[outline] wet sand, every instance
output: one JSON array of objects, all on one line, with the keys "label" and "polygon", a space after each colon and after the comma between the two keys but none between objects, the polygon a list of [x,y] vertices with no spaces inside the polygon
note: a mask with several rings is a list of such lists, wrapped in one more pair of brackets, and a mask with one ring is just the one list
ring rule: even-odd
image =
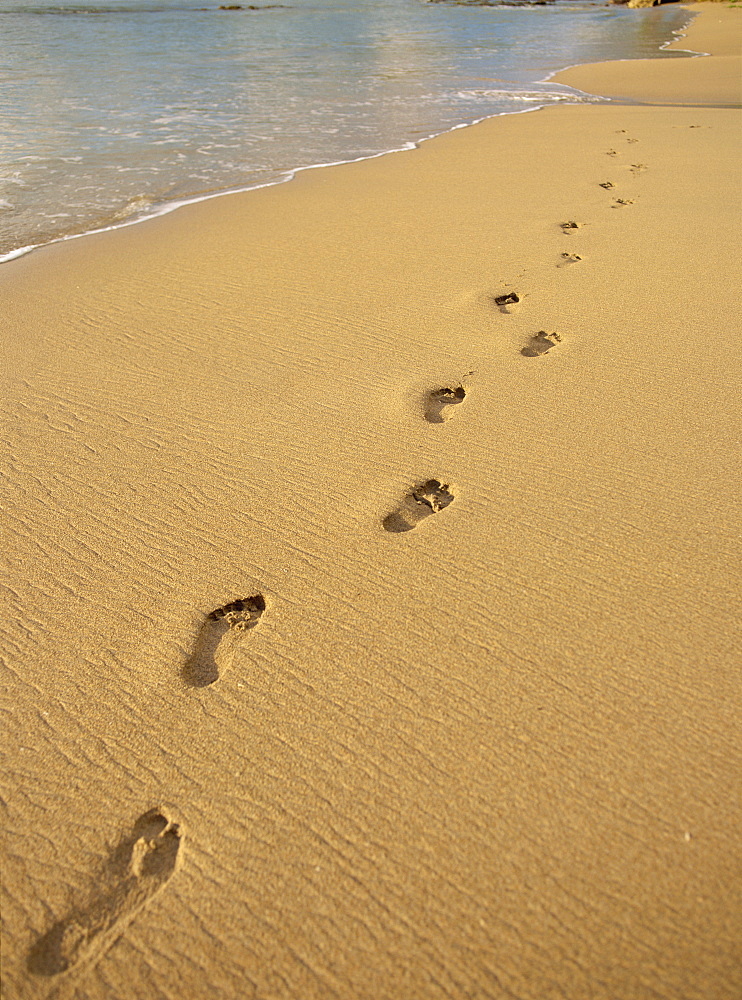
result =
[{"label": "wet sand", "polygon": [[[742,990],[739,938],[739,661],[740,657],[738,252],[739,123],[725,70],[740,11],[704,4],[681,46],[719,53],[708,60],[638,61],[627,96],[647,103],[569,106],[490,120],[375,160],[306,172],[287,185],[203,202],[141,225],[42,249],[1,267],[8,588],[3,629],[5,741],[4,994],[7,998],[366,1000],[514,998],[521,1000],[733,1000]],[[611,66],[578,67],[557,77],[597,93]],[[706,66],[698,91],[678,90],[677,68]]]}]

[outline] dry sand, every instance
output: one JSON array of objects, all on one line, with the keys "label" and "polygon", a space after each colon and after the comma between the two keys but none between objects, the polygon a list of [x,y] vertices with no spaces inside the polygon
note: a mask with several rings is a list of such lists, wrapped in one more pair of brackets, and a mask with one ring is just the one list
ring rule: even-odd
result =
[{"label": "dry sand", "polygon": [[[42,249],[0,268],[5,363],[3,381],[9,611],[3,621],[5,750],[4,997],[109,1000],[490,1000],[736,1000],[740,995],[740,782],[739,341],[734,208],[739,192],[738,112],[728,108],[728,39],[739,38],[740,11],[704,7],[681,45],[722,53],[718,60],[632,63],[630,97],[675,94],[681,70],[693,108],[623,104],[564,107],[487,121],[377,160],[308,172],[286,186],[216,199],[133,228]],[[596,66],[563,74],[588,89],[614,69]],[[464,401],[429,394],[464,386]],[[498,307],[493,298],[514,291],[520,301]]]}]

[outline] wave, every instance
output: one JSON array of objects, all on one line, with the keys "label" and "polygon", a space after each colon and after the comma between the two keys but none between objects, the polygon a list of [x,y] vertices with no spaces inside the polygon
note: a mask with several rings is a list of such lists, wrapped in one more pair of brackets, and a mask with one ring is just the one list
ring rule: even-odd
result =
[{"label": "wave", "polygon": [[456,92],[454,96],[460,99],[470,101],[517,101],[529,103],[537,103],[566,101],[570,103],[597,103],[610,100],[603,97],[585,94],[575,91],[506,90],[496,89],[471,89]]}]

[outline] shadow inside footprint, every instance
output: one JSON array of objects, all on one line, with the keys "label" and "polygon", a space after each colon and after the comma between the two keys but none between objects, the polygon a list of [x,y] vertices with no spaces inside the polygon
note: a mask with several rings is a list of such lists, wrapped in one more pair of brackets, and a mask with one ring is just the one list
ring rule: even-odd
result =
[{"label": "shadow inside footprint", "polygon": [[429,480],[412,490],[397,510],[387,516],[383,522],[383,527],[388,531],[394,533],[401,533],[415,528],[420,521],[427,517],[444,509],[455,499],[454,495],[449,491],[448,484],[442,484],[437,480]]},{"label": "shadow inside footprint", "polygon": [[460,386],[455,389],[443,388],[433,391],[428,395],[425,412],[425,420],[434,423],[442,423],[451,416],[453,406],[463,402],[466,396],[466,390]]},{"label": "shadow inside footprint", "polygon": [[265,609],[265,599],[259,594],[251,597],[235,601],[211,612],[207,617],[200,631],[191,656],[182,668],[182,677],[187,685],[193,687],[203,687],[211,685],[219,678],[220,670],[229,666],[244,632],[256,626]]},{"label": "shadow inside footprint", "polygon": [[563,252],[561,255],[561,262],[556,267],[562,267],[574,263],[581,261],[582,257],[576,254],[571,254],[567,252]]},{"label": "shadow inside footprint", "polygon": [[48,977],[59,975],[83,963],[91,964],[101,957],[121,935],[140,910],[167,884],[175,870],[182,841],[178,825],[154,808],[143,815],[111,855],[96,889],[96,894],[86,905],[74,910],[64,919],[58,922],[34,944],[28,955],[27,968],[32,974]]},{"label": "shadow inside footprint", "polygon": [[517,304],[520,300],[519,296],[514,292],[510,292],[494,297],[494,302],[503,314],[509,314],[511,310],[507,309],[508,305]]},{"label": "shadow inside footprint", "polygon": [[540,331],[532,337],[528,345],[523,348],[520,353],[524,356],[529,357],[537,357],[545,354],[561,341],[561,336],[555,332]]}]

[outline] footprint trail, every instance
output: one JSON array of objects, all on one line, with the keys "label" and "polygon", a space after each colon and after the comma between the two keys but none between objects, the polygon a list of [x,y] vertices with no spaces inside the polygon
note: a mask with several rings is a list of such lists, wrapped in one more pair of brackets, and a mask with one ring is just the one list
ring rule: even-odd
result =
[{"label": "footprint trail", "polygon": [[494,297],[494,302],[503,314],[508,314],[512,311],[507,307],[520,302],[520,298],[516,292],[510,292]]},{"label": "footprint trail", "polygon": [[466,391],[461,385],[454,389],[448,388],[443,388],[433,391],[428,395],[424,414],[427,421],[433,423],[442,423],[452,415],[453,407],[463,402],[466,396]]},{"label": "footprint trail", "polygon": [[555,266],[560,267],[567,266],[571,264],[576,263],[582,260],[581,256],[576,254],[572,254],[564,251],[561,255],[561,261]]},{"label": "footprint trail", "polygon": [[526,357],[538,357],[544,355],[561,341],[561,335],[556,332],[552,332],[540,331],[532,337],[527,345],[519,352]]},{"label": "footprint trail", "polygon": [[246,631],[256,626],[265,609],[265,601],[262,595],[258,595],[235,601],[211,612],[207,617],[200,631],[191,656],[183,667],[182,676],[186,684],[191,687],[204,687],[213,684],[219,677],[222,671],[229,668]]},{"label": "footprint trail", "polygon": [[449,490],[448,484],[442,484],[437,480],[429,480],[411,491],[397,510],[387,516],[383,522],[383,526],[387,532],[399,533],[411,530],[427,517],[439,512],[452,503],[455,497]]},{"label": "footprint trail", "polygon": [[74,910],[39,939],[28,954],[28,971],[38,976],[51,977],[97,962],[118,939],[141,910],[159,894],[174,874],[182,851],[183,838],[178,825],[155,808],[139,818],[128,836],[124,838],[109,859],[102,881],[105,887],[84,906]]}]

